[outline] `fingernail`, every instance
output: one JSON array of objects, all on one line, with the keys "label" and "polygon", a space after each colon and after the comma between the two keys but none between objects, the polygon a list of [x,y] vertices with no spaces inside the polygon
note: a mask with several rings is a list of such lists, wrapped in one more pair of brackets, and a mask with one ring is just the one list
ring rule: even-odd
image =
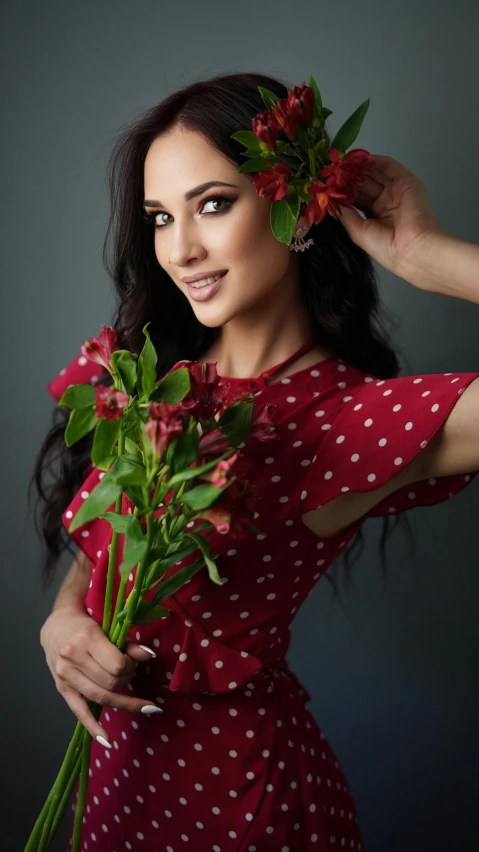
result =
[{"label": "fingernail", "polygon": [[102,736],[98,734],[95,738],[101,745],[107,748],[111,749],[112,745]]},{"label": "fingernail", "polygon": [[164,712],[161,708],[156,707],[152,705],[146,705],[141,708],[141,713],[148,716],[151,715],[158,715]]},{"label": "fingernail", "polygon": [[156,658],[157,655],[156,654],[153,650],[148,647],[144,645],[139,645],[139,647],[140,647],[148,652],[154,657]]}]

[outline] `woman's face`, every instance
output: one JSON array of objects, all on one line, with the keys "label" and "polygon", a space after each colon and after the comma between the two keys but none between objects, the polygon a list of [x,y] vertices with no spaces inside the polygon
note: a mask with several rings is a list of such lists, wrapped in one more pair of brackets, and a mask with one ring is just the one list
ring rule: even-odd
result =
[{"label": "woman's face", "polygon": [[[237,167],[207,142],[201,134],[177,127],[153,141],[147,153],[144,170],[145,207],[147,213],[154,214],[155,230],[155,251],[157,260],[188,300],[198,320],[208,327],[219,327],[239,316],[255,315],[266,310],[269,303],[281,293],[286,299],[295,298],[298,268],[296,255],[274,237],[270,224],[271,202],[256,193],[251,175],[238,174]],[[205,301],[195,301],[182,277],[218,270],[229,270],[217,293]],[[189,200],[185,200],[185,193],[209,181],[221,181],[232,186],[214,186]],[[219,195],[223,200],[210,200]]]}]

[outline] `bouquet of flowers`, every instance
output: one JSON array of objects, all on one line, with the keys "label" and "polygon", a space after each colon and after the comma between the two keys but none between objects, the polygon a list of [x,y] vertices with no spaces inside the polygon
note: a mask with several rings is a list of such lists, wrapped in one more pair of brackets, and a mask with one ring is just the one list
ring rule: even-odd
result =
[{"label": "bouquet of flowers", "polygon": [[248,159],[238,168],[238,173],[256,173],[253,180],[257,194],[271,200],[270,221],[272,231],[277,240],[291,246],[292,236],[302,204],[307,225],[319,224],[327,214],[337,219],[341,207],[352,206],[366,173],[375,163],[368,151],[358,148],[345,153],[357,137],[369,107],[369,98],[361,104],[336,133],[330,147],[325,134],[325,121],[333,112],[324,106],[317,83],[311,74],[308,85],[294,86],[283,99],[264,87],[257,87],[267,109],[252,118],[252,129],[236,131],[230,136],[247,148],[241,153]]},{"label": "bouquet of flowers", "polygon": [[[164,603],[205,565],[212,582],[223,585],[206,537],[215,530],[241,539],[250,528],[259,533],[263,531],[252,522],[253,487],[246,477],[251,466],[242,456],[240,446],[248,434],[265,441],[279,437],[271,416],[271,403],[255,414],[253,394],[246,394],[226,403],[229,386],[220,382],[214,363],[180,361],[161,380],[157,380],[157,355],[147,330],[149,323],[142,329],[146,339],[140,355],[118,348],[115,328],[102,326],[100,335],[82,345],[82,355],[102,365],[112,375],[112,385],[74,384],[67,389],[58,403],[72,409],[64,436],[68,447],[95,429],[91,456],[93,465],[106,473],[76,513],[69,527],[69,532],[99,517],[106,519],[112,527],[102,630],[121,651],[131,628],[170,615]],[[60,770],[23,852],[45,852],[49,847],[72,794],[76,779],[80,776],[73,826],[72,852],[79,852],[92,740],[91,734],[78,722]],[[123,560],[116,566],[119,536],[124,536]],[[123,491],[133,507],[128,514],[121,514]],[[91,711],[97,720],[103,707],[89,700]],[[120,575],[117,595],[112,614],[115,571]],[[197,551],[198,559],[177,569],[177,565]],[[130,571],[135,583],[125,600]],[[201,520],[191,531],[192,521]]]}]

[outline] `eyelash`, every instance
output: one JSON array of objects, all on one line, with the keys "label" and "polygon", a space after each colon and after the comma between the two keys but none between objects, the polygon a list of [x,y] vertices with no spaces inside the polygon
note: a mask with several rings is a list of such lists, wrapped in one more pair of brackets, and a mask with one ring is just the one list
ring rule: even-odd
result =
[{"label": "eyelash", "polygon": [[[225,195],[211,195],[202,200],[200,207],[201,211],[204,205],[211,201],[225,201],[227,206],[221,210],[211,213],[207,213],[204,215],[219,215],[227,211],[234,202],[234,200]],[[168,215],[161,211],[155,211],[151,213],[143,212],[143,219],[146,224],[151,225],[158,229],[164,228],[168,223],[159,224],[155,222],[155,218],[159,215]]]}]

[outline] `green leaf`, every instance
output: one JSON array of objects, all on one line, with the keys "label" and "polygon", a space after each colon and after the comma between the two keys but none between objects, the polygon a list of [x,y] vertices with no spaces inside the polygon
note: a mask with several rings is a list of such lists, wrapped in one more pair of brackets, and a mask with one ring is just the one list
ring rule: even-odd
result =
[{"label": "green leaf", "polygon": [[310,75],[308,86],[312,88],[314,93],[314,98],[316,113],[318,116],[323,108],[322,105],[322,100],[319,88],[313,76]]},{"label": "green leaf", "polygon": [[58,403],[59,405],[63,405],[73,409],[79,409],[91,406],[95,404],[95,391],[94,386],[88,383],[78,383],[66,389]]},{"label": "green leaf", "polygon": [[161,558],[160,565],[161,571],[165,572],[170,569],[174,565],[179,563],[189,556],[196,548],[196,544],[192,541],[184,541],[183,535],[182,538],[177,544],[178,544],[177,548],[170,553],[170,548],[169,547],[167,555]]},{"label": "green leaf", "polygon": [[95,412],[95,406],[81,408],[72,410],[67,426],[65,430],[64,439],[67,447],[71,446],[91,431],[97,425],[98,421]]},{"label": "green leaf", "polygon": [[126,515],[115,512],[105,512],[100,516],[109,522],[113,530],[121,534],[126,534],[132,520],[136,520],[138,523],[138,519],[128,514]]},{"label": "green leaf", "polygon": [[[260,141],[252,130],[241,130],[232,134],[230,137],[231,138],[239,142],[247,148],[253,151],[257,152],[261,150],[260,145]],[[242,152],[243,154],[246,152]]]},{"label": "green leaf", "polygon": [[124,516],[128,518],[123,556],[123,560],[119,568],[119,572],[123,578],[127,577],[131,571],[143,557],[147,549],[148,543],[138,518],[132,515]]},{"label": "green leaf", "polygon": [[221,489],[211,484],[197,485],[192,490],[184,492],[182,496],[182,501],[194,510],[198,510],[208,508],[218,499],[223,489]]},{"label": "green leaf", "polygon": [[147,504],[141,487],[137,486],[128,486],[123,489],[125,493],[134,505],[136,507],[142,512],[147,509]]},{"label": "green leaf", "polygon": [[343,153],[353,144],[360,130],[370,104],[370,97],[357,108],[357,109],[346,121],[337,132],[331,144],[331,148],[336,148]]},{"label": "green leaf", "polygon": [[96,429],[91,456],[94,465],[101,469],[105,469],[102,464],[112,457],[112,450],[119,438],[121,423],[121,418],[110,421],[105,418],[101,418]]},{"label": "green leaf", "polygon": [[142,600],[137,609],[133,622],[134,625],[146,625],[162,617],[169,616],[171,611],[159,605],[152,604],[150,601]]},{"label": "green leaf", "polygon": [[142,351],[139,358],[138,367],[138,376],[137,383],[140,399],[149,399],[157,378],[157,372],[156,367],[158,358],[157,354],[146,327],[151,323],[147,323],[143,328],[143,332],[146,338]]},{"label": "green leaf", "polygon": [[205,472],[206,472],[215,467],[219,461],[231,454],[229,450],[228,451],[209,462],[195,468],[189,468],[173,475],[168,481],[168,490],[176,485],[194,478]]},{"label": "green leaf", "polygon": [[290,205],[283,199],[271,204],[270,211],[270,222],[273,234],[279,241],[290,245],[295,224],[295,220],[292,215]]},{"label": "green leaf", "polygon": [[199,570],[204,566],[204,559],[200,558],[195,562],[180,569],[162,583],[152,600],[156,603],[164,600],[175,593],[181,587]]},{"label": "green leaf", "polygon": [[302,128],[298,126],[297,129],[297,141],[302,152],[304,161],[309,165],[309,158],[308,160],[310,144],[308,138],[306,134]]},{"label": "green leaf", "polygon": [[212,558],[208,542],[202,536],[198,535],[193,532],[190,532],[185,534],[196,542],[197,546],[202,552],[209,574],[211,580],[218,585],[223,585],[222,581],[218,573],[216,564]]},{"label": "green leaf", "polygon": [[182,401],[189,392],[191,388],[189,372],[186,367],[181,367],[171,373],[159,382],[155,389],[150,396],[151,401],[159,402],[163,401],[174,404]]},{"label": "green leaf", "polygon": [[74,517],[68,529],[70,533],[86,523],[98,517],[115,502],[122,492],[122,486],[113,481],[111,477],[111,468],[99,482],[81,506]]},{"label": "green leaf", "polygon": [[117,459],[117,462],[111,470],[112,481],[122,486],[129,485],[138,485],[142,486],[146,485],[147,479],[146,470],[141,460],[134,456],[125,453]]},{"label": "green leaf", "polygon": [[125,440],[125,448],[128,453],[141,459],[141,452],[138,446],[136,441],[126,435]]},{"label": "green leaf", "polygon": [[197,459],[199,450],[199,442],[200,438],[197,427],[196,422],[193,421],[186,431],[177,437],[172,460],[173,463],[170,469],[172,474],[188,469],[191,464]]},{"label": "green leaf", "polygon": [[126,350],[118,350],[112,354],[116,356],[113,362],[115,369],[119,374],[124,387],[125,393],[129,396],[131,396],[137,380],[137,355]]},{"label": "green leaf", "polygon": [[264,159],[260,158],[255,159],[251,159],[242,164],[237,170],[238,173],[244,173],[264,171],[274,171],[274,169],[266,163]]},{"label": "green leaf", "polygon": [[263,87],[257,87],[265,104],[268,110],[270,110],[274,104],[281,99],[273,92]]},{"label": "green leaf", "polygon": [[218,421],[218,427],[226,437],[230,445],[236,449],[244,440],[251,429],[254,404],[254,400],[250,402],[235,402],[226,408]]}]

